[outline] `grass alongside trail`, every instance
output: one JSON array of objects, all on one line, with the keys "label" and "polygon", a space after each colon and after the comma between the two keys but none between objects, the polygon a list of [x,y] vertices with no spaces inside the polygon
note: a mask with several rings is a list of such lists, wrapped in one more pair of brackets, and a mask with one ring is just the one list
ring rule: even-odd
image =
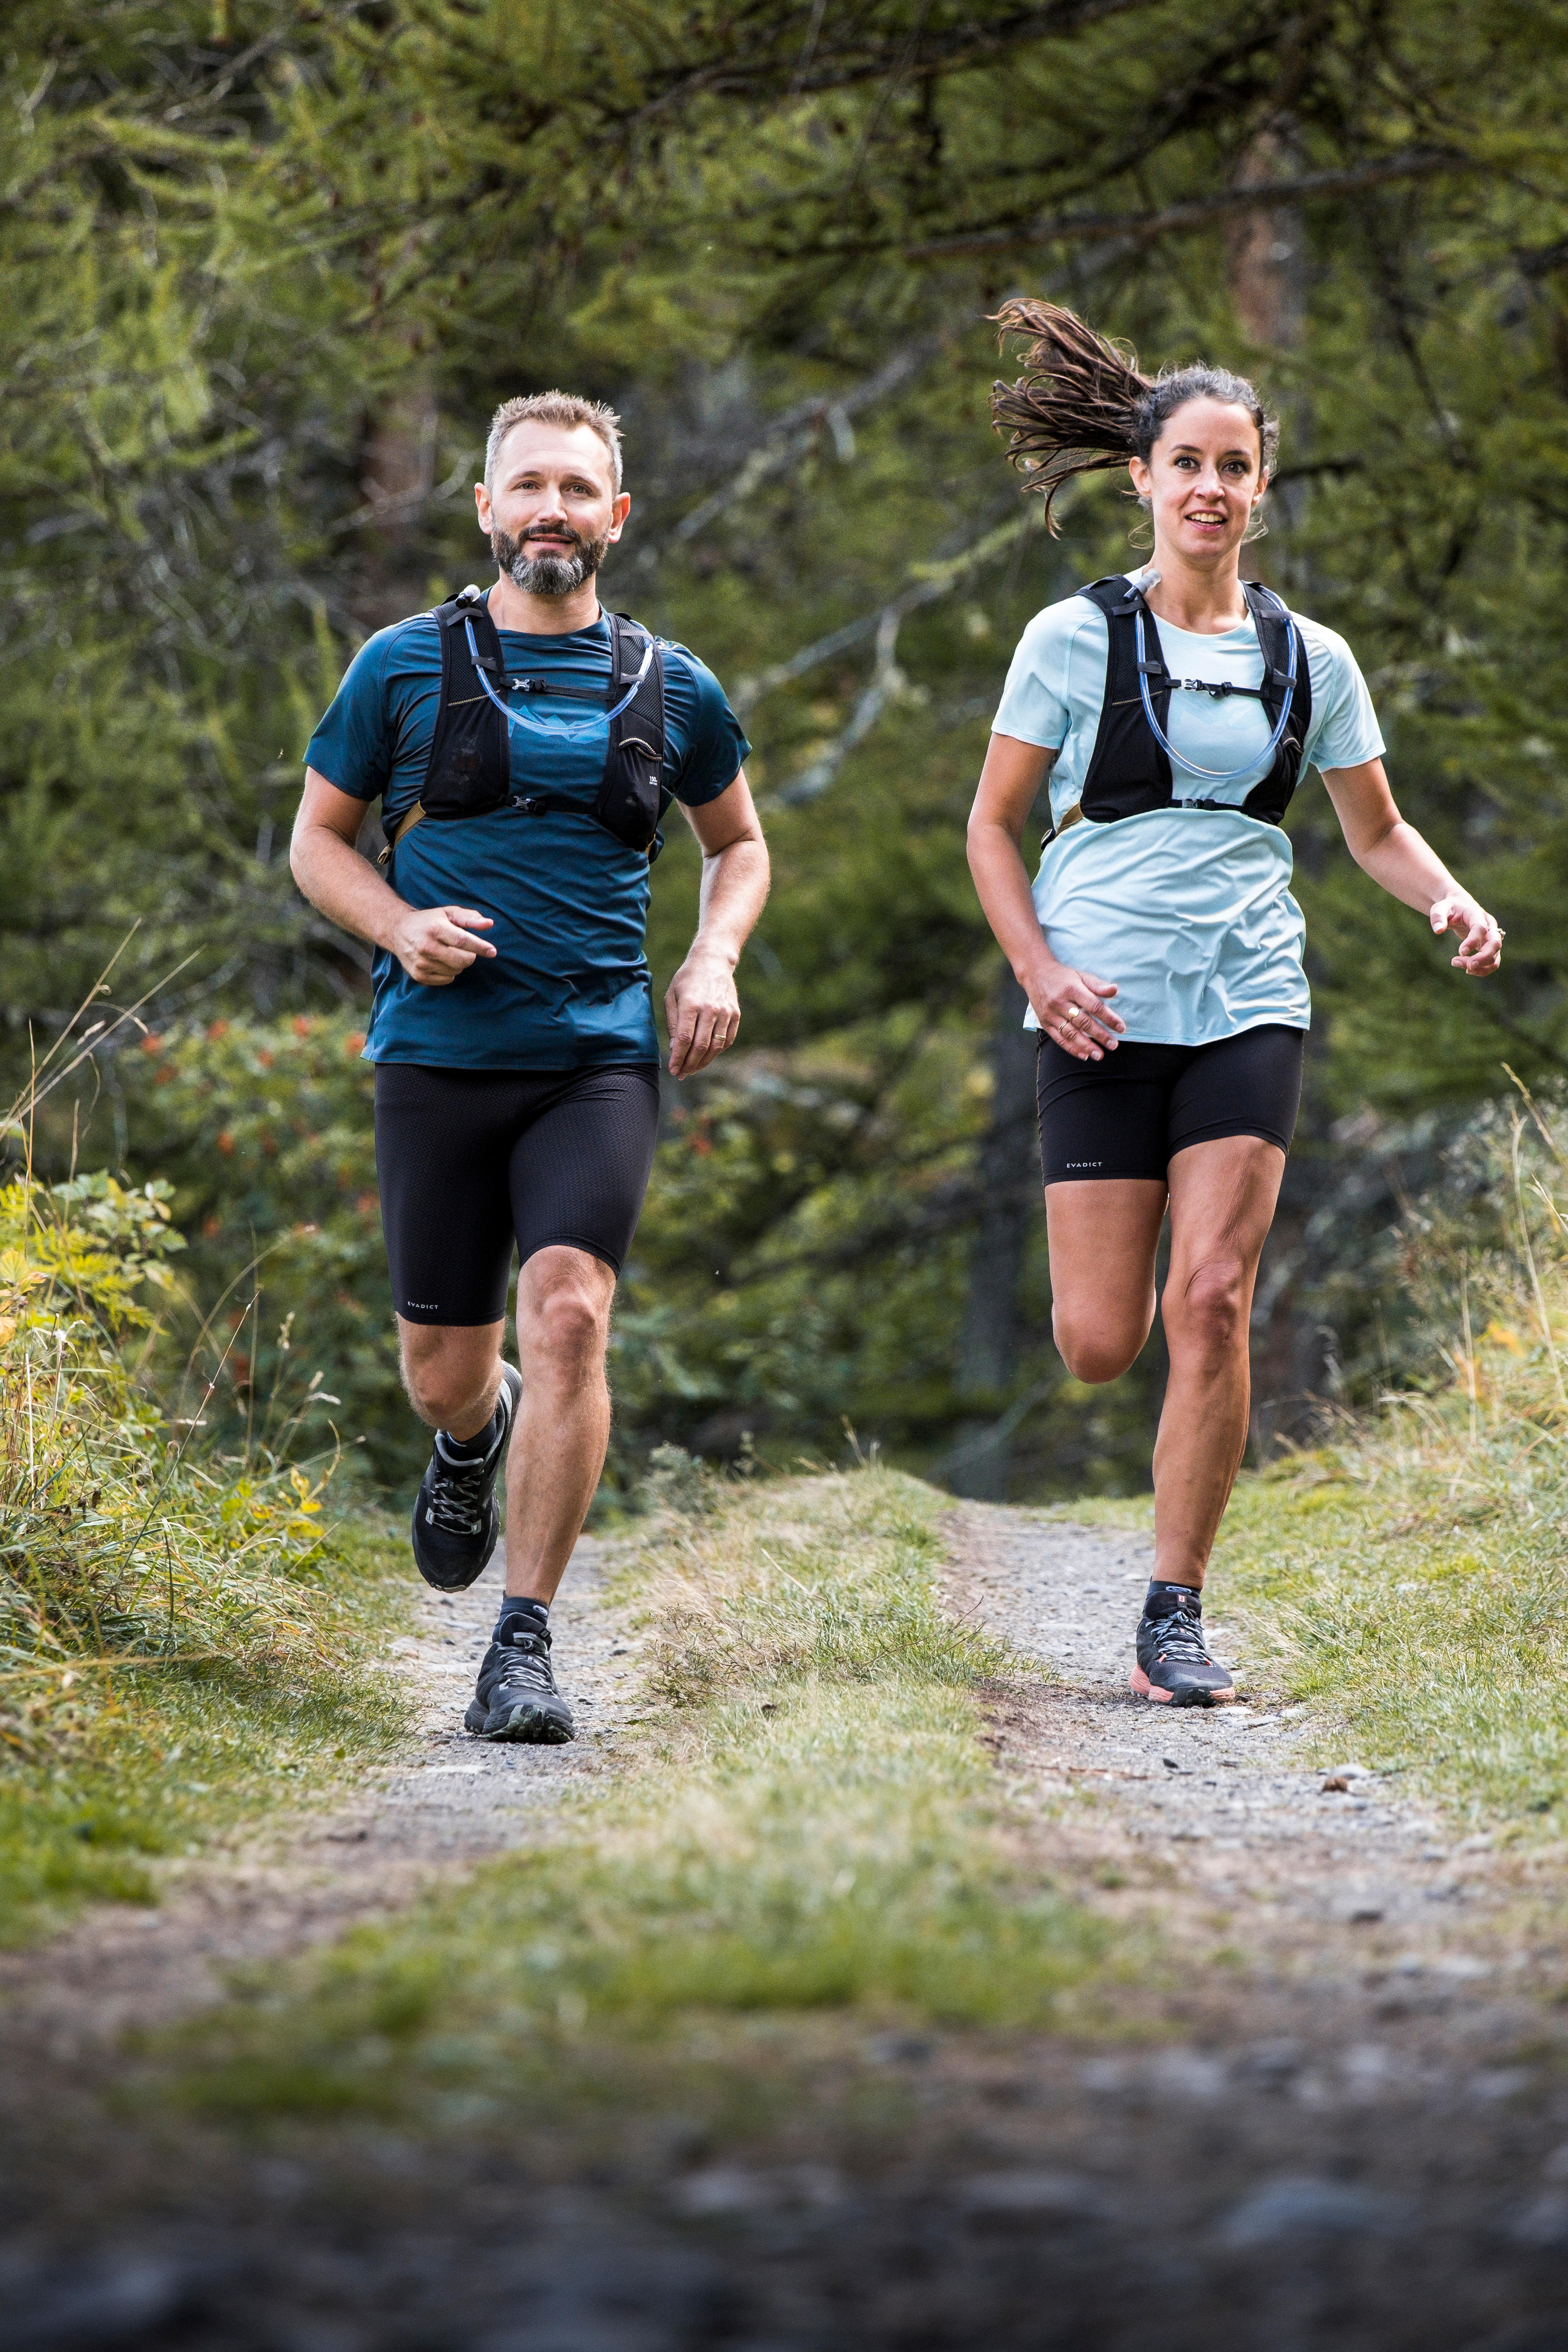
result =
[{"label": "grass alongside trail", "polygon": [[1568,1825],[1568,1489],[1562,1432],[1504,1418],[1472,1439],[1452,1400],[1418,1400],[1389,1409],[1381,1426],[1286,1462],[1239,1488],[1215,1559],[1218,1591],[1244,1615],[1251,1656],[1277,1673],[1293,1697],[1314,1700],[1348,1726],[1359,1761],[1396,1769],[1476,1819],[1561,1833]]},{"label": "grass alongside trail", "polygon": [[[1343,1757],[1398,1774],[1467,1816],[1521,1833],[1568,1834],[1568,1427],[1510,1410],[1510,1394],[1523,1377],[1524,1404],[1539,1403],[1540,1354],[1521,1363],[1508,1342],[1484,1341],[1477,1359],[1497,1413],[1471,1438],[1468,1395],[1415,1396],[1385,1406],[1381,1415],[1238,1482],[1210,1566],[1207,1616],[1245,1633],[1244,1695],[1312,1702],[1325,1719],[1324,1763]],[[1055,1507],[1047,1516],[1081,1524],[1152,1528],[1152,1504],[1142,1500]]]},{"label": "grass alongside trail", "polygon": [[372,1634],[378,1653],[406,1591],[405,1553],[377,1536],[374,1518],[327,1533],[323,1481],[258,1442],[241,1461],[212,1460],[193,1444],[201,1412],[173,1421],[142,1383],[139,1363],[156,1332],[153,1300],[171,1287],[165,1187],[133,1192],[96,1176],[50,1190],[16,1181],[0,1192],[0,1946],[42,1932],[81,1899],[154,1900],[153,1857],[192,1851],[241,1818],[335,1772],[338,1759],[383,1752],[402,1725],[404,1709],[384,1681],[355,1664],[356,1634]]},{"label": "grass alongside trail", "polygon": [[401,1629],[407,1596],[406,1540],[363,1521],[328,1535],[306,1579],[279,1575],[291,1639],[261,1656],[216,1657],[201,1666],[151,1664],[83,1670],[63,1696],[83,1692],[70,1722],[0,1767],[0,1949],[52,1930],[82,1901],[157,1902],[156,1859],[194,1853],[279,1805],[291,1806],[390,1751],[407,1727],[404,1695],[355,1663],[363,1637],[379,1662],[392,1631]]},{"label": "grass alongside trail", "polygon": [[1272,1657],[1291,1691],[1344,1717],[1365,1762],[1396,1768],[1476,1818],[1559,1835],[1568,1824],[1568,1229],[1562,1204],[1568,1159],[1551,1120],[1534,1106],[1480,1125],[1458,1213],[1433,1203],[1411,1223],[1405,1268],[1432,1334],[1433,1372],[1425,1386],[1385,1399],[1375,1419],[1340,1422],[1321,1446],[1243,1485],[1222,1535],[1215,1570],[1247,1616],[1254,1656]]},{"label": "grass alongside trail", "polygon": [[184,2038],[184,2096],[209,2112],[253,2116],[371,2108],[503,2118],[531,2083],[593,2045],[624,2052],[608,2074],[675,2046],[692,2018],[854,2007],[872,2016],[1005,2024],[1043,2021],[1106,1953],[1104,1925],[1012,1869],[995,1780],[976,1735],[976,1685],[1007,1662],[995,1643],[952,1623],[935,1605],[940,1496],[908,1478],[871,1469],[689,1496],[706,1509],[664,1512],[620,1546],[616,1576],[652,1633],[644,1718],[614,1780],[570,1793],[548,1846],[494,1864],[388,1927],[354,1932],[329,1954],[265,1976],[241,2004],[192,2027]]}]

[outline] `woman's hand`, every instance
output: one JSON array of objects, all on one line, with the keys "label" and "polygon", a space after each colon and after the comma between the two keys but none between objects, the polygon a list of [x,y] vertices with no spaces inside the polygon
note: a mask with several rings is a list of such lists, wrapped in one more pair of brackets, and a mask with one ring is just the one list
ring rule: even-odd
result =
[{"label": "woman's hand", "polygon": [[1118,992],[1116,984],[1063,964],[1051,955],[1041,929],[1019,847],[1025,824],[1058,753],[1053,750],[993,733],[968,827],[968,856],[980,901],[994,933],[1025,988],[1043,1034],[1080,1060],[1100,1062],[1125,1031],[1125,1023],[1108,1005]]},{"label": "woman's hand", "polygon": [[1027,992],[1044,1034],[1080,1060],[1100,1061],[1106,1050],[1114,1051],[1120,1034],[1125,1033],[1125,1022],[1109,1007],[1109,1001],[1118,993],[1117,986],[1089,972],[1051,961],[1042,976],[1031,984]]},{"label": "woman's hand", "polygon": [[1463,934],[1458,952],[1451,960],[1452,965],[1470,976],[1488,976],[1499,968],[1504,934],[1493,917],[1465,893],[1455,890],[1437,899],[1428,910],[1432,929],[1439,937],[1451,931]]}]

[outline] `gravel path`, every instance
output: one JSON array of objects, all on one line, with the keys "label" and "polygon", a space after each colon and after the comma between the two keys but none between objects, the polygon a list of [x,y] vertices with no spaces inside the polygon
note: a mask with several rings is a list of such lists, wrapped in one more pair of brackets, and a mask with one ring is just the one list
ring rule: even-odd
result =
[{"label": "gravel path", "polygon": [[1307,1708],[1266,1709],[1246,1703],[1246,1662],[1217,1608],[1207,1624],[1215,1652],[1237,1674],[1244,1702],[1222,1709],[1173,1711],[1134,1698],[1128,1688],[1132,1643],[1153,1549],[1146,1538],[1074,1526],[1020,1510],[970,1508],[951,1514],[952,1591],[959,1607],[1053,1672],[1024,1704],[1000,1708],[994,1739],[1005,1759],[1058,1805],[1066,1791],[1095,1798],[1093,1843],[1147,1868],[1163,1860],[1195,1895],[1251,1906],[1250,1933],[1279,1948],[1309,1922],[1356,1929],[1353,1960],[1409,1979],[1492,1977],[1495,1962],[1464,1948],[1469,1932],[1500,1891],[1489,1838],[1456,1836],[1391,1776],[1370,1773]]},{"label": "gravel path", "polygon": [[580,1542],[551,1619],[557,1675],[576,1713],[578,1739],[552,1748],[484,1743],[465,1733],[461,1718],[496,1615],[505,1574],[501,1553],[466,1593],[439,1596],[420,1585],[416,1632],[390,1644],[390,1664],[414,1685],[420,1714],[403,1757],[367,1774],[360,1792],[283,1819],[235,1851],[160,1865],[162,1899],[155,1909],[103,1906],[41,1949],[0,1958],[6,2035],[42,2036],[56,2057],[113,2040],[128,2026],[159,2023],[222,2000],[230,1969],[330,1940],[356,1922],[395,1912],[432,1878],[540,1838],[563,1788],[580,1777],[611,1769],[615,1741],[628,1707],[636,1641],[603,1599],[599,1548],[587,1538]]},{"label": "gravel path", "polygon": [[739,2021],[691,2048],[736,2069],[715,2147],[680,2079],[575,2153],[550,2101],[496,2127],[351,2117],[268,2138],[211,2134],[183,2153],[168,2126],[101,2105],[100,2046],[83,2036],[118,2023],[213,1998],[226,1963],[317,1941],[479,1857],[548,1833],[552,1806],[578,1775],[612,1769],[636,1661],[584,1545],[554,1616],[561,1669],[584,1729],[566,1750],[487,1749],[463,1738],[459,1717],[492,1616],[493,1582],[447,1603],[433,1598],[400,1662],[426,1699],[410,1752],[349,1808],[283,1827],[270,1854],[199,1869],[144,1926],[90,1922],[33,1964],[29,2015],[48,2030],[0,2053],[0,2193],[14,2219],[0,2252],[0,2352],[79,2352],[103,2343],[224,2352],[1524,2352],[1568,2347],[1568,2058],[1560,2002],[1562,1864],[1457,1835],[1384,1779],[1331,1774],[1319,1715],[1256,1706],[1174,1717],[1132,1699],[1125,1683],[1149,1552],[1143,1541],[1017,1511],[963,1507],[949,1517],[952,1601],[1040,1664],[993,1689],[988,1730],[1025,1870],[1122,1924],[1132,1965],[1048,2033],[980,2032],[828,2013],[805,2021]]}]

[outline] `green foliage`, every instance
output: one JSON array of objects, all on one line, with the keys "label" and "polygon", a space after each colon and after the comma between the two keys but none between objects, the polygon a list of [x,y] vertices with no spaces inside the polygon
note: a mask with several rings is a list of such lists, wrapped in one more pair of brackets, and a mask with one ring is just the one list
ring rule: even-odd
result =
[{"label": "green foliage", "polygon": [[0,1942],[27,1932],[68,1897],[153,1898],[144,1857],[172,1851],[233,1818],[263,1785],[300,1776],[348,1741],[362,1748],[384,1743],[400,1719],[396,1704],[339,1664],[339,1644],[351,1625],[384,1615],[374,1543],[329,1532],[322,1506],[326,1475],[260,1454],[226,1462],[193,1441],[198,1422],[170,1422],[140,1379],[174,1289],[168,1186],[131,1192],[100,1175],[48,1189],[19,1180],[0,1192]]},{"label": "green foliage", "polygon": [[[1275,12],[1238,0],[1134,0],[1085,12],[867,0],[712,11],[525,8],[447,0],[320,14],[270,0],[145,0],[62,14],[32,0],[9,12],[0,124],[0,254],[8,283],[0,477],[9,662],[0,675],[0,934],[14,1059],[60,1021],[132,916],[142,979],[200,951],[157,1018],[185,1056],[197,1026],[365,1010],[363,958],[298,908],[277,857],[310,728],[360,638],[479,566],[468,499],[485,415],[523,382],[572,381],[624,409],[636,510],[605,593],[700,650],[744,707],[775,861],[775,895],[742,974],[750,1068],[691,1090],[723,1163],[711,1254],[697,1182],[655,1199],[622,1328],[621,1396],[641,1435],[826,1447],[843,1420],[936,1468],[976,1418],[1016,1416],[1021,1474],[1035,1489],[1135,1483],[1146,1447],[1153,1361],[1110,1401],[1077,1392],[1050,1356],[1038,1244],[1020,1262],[1008,1378],[979,1402],[961,1360],[987,1120],[981,1043],[997,971],[962,866],[960,829],[1007,656],[1031,611],[1126,557],[1126,513],[1107,482],[1070,504],[1059,543],[1026,526],[985,419],[995,301],[1021,282],[1063,295],[1158,363],[1202,352],[1255,367],[1285,414],[1284,463],[1260,570],[1352,642],[1380,702],[1403,802],[1510,927],[1501,981],[1460,984],[1420,924],[1351,869],[1315,784],[1292,815],[1324,1052],[1310,1097],[1310,1147],[1365,1098],[1401,1117],[1493,1092],[1501,1056],[1530,1078],[1564,1065],[1562,603],[1568,403],[1561,11],[1533,0]],[[193,1068],[167,1092],[191,1123],[143,1118],[114,1068],[79,1100],[86,1164],[174,1172],[200,1209],[189,1265],[207,1310],[242,1260],[205,1244],[317,1223],[321,1244],[268,1260],[263,1380],[296,1282],[325,1390],[354,1399],[383,1477],[409,1466],[368,1236],[280,1135],[243,1193],[195,1166],[205,1126]],[[660,993],[693,919],[693,855],[678,845],[657,875],[651,951]],[[72,1164],[69,1103],[38,1137],[50,1174]],[[1259,177],[1290,198],[1250,210]],[[689,1171],[667,1145],[659,1184]]]},{"label": "green foliage", "polygon": [[269,201],[252,175],[284,33],[299,13],[280,5],[234,10],[240,59],[222,54],[206,0],[144,0],[68,14],[26,0],[8,12],[0,126],[0,256],[8,292],[0,351],[12,396],[0,426],[0,533],[7,546],[0,776],[0,923],[9,1004],[47,1023],[80,994],[132,920],[142,924],[133,966],[151,979],[195,945],[218,947],[243,924],[247,973],[265,968],[279,944],[282,896],[252,853],[277,804],[275,762],[293,749],[300,706],[318,690],[310,618],[322,598],[297,569],[312,530],[297,502],[279,494],[279,436],[309,442],[363,394],[334,383],[317,337],[341,306],[329,284],[271,242]]},{"label": "green foliage", "polygon": [[724,1486],[716,1510],[664,1512],[621,1546],[614,1572],[649,1628],[645,1719],[614,1785],[568,1795],[562,1835],[487,1870],[387,1928],[355,1934],[322,1959],[258,1982],[247,2000],[183,2037],[183,2097],[210,2112],[259,2116],[361,2106],[395,2110],[456,2095],[469,2123],[563,2073],[584,2037],[677,2048],[702,2015],[834,2009],[987,2024],[1044,2022],[1106,1958],[1105,1927],[1016,1870],[974,1720],[975,1685],[1007,1661],[1001,1648],[945,1618],[935,1603],[937,1495],[906,1479],[870,1469],[837,1477]]},{"label": "green foliage", "polygon": [[382,1240],[374,1151],[372,1069],[361,1058],[364,1033],[343,1019],[298,1013],[283,1021],[223,1020],[148,1034],[119,1072],[132,1158],[168,1170],[176,1216],[190,1237],[191,1287],[205,1307],[205,1330],[191,1358],[194,1371],[218,1383],[209,1409],[220,1442],[279,1449],[283,1425],[299,1423],[320,1443],[338,1429],[351,1447],[368,1438],[374,1471],[387,1478],[413,1467],[416,1444],[402,1402]]}]

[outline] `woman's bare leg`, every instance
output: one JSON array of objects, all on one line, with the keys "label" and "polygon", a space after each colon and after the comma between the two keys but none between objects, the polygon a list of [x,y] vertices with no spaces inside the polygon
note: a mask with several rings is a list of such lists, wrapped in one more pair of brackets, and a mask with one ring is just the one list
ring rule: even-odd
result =
[{"label": "woman's bare leg", "polygon": [[1054,1337],[1059,1352],[1075,1378],[1095,1384],[1115,1380],[1130,1368],[1148,1337],[1153,1318],[1155,1257],[1168,1191],[1158,1180],[1117,1180],[1058,1181],[1046,1187]]},{"label": "woman's bare leg", "polygon": [[1154,1454],[1157,1578],[1201,1589],[1209,1553],[1245,1449],[1250,1398],[1248,1339],[1257,1268],[1276,1206],[1286,1155],[1263,1139],[1242,1136],[1191,1146],[1171,1160],[1168,1186],[1146,1180],[1061,1182],[1046,1188],[1055,1339],[1069,1371],[1088,1383],[1114,1381],[1130,1368],[1148,1336],[1153,1316],[1155,1253],[1168,1199],[1172,1223],[1171,1265],[1161,1305],[1171,1370]]},{"label": "woman's bare leg", "polygon": [[1156,1578],[1201,1590],[1207,1559],[1246,1448],[1250,1396],[1248,1328],[1258,1260],[1273,1218],[1285,1162],[1284,1151],[1261,1139],[1243,1135],[1195,1145],[1178,1153],[1170,1163],[1171,1261],[1161,1305],[1171,1368],[1154,1454]]}]

